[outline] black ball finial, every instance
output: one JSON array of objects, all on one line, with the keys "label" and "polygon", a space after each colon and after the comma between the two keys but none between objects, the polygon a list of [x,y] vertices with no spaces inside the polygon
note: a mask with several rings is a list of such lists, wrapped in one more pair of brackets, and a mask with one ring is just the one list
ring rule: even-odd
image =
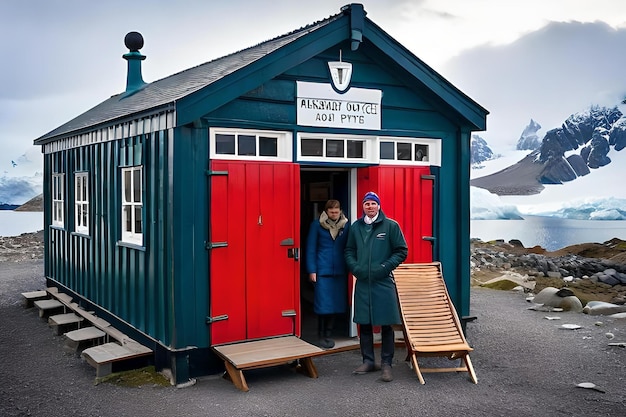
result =
[{"label": "black ball finial", "polygon": [[144,44],[144,40],[142,35],[138,32],[133,31],[127,34],[124,39],[125,46],[132,52],[138,52],[142,48]]}]

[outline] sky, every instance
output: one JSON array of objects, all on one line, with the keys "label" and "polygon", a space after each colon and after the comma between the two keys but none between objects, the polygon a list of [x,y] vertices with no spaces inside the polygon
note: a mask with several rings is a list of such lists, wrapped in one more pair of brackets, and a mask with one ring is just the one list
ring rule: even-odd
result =
[{"label": "sky", "polygon": [[[143,63],[143,79],[149,82],[259,43],[338,13],[347,0],[317,0],[313,2],[231,0],[225,1],[177,0],[110,0],[103,2],[76,0],[0,0],[0,81],[0,177],[16,175],[41,163],[40,149],[31,144],[34,140],[115,94],[125,90],[126,72],[124,37],[130,30],[142,33],[146,44],[140,52],[148,57]],[[611,0],[362,0],[369,18],[423,61],[488,110],[487,131],[478,133],[496,150],[512,146],[532,117],[545,129],[538,134],[560,125],[568,115],[591,104],[613,105],[626,95],[626,2]]]}]

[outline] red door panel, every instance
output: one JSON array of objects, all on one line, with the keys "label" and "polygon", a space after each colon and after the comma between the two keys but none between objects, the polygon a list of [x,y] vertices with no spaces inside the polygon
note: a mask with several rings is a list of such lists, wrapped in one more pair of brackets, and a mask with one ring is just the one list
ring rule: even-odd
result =
[{"label": "red door panel", "polygon": [[253,339],[295,333],[295,317],[282,314],[290,310],[295,311],[299,309],[299,295],[297,291],[298,264],[294,259],[288,257],[288,250],[294,248],[299,240],[299,196],[297,192],[299,185],[299,166],[291,164],[267,164],[259,166],[259,196],[255,199],[256,207],[249,212],[251,230],[249,230],[246,246],[248,269],[248,338]]},{"label": "red door panel", "polygon": [[359,168],[357,175],[357,191],[359,198],[369,191],[375,191],[381,199],[381,207],[385,214],[399,223],[407,241],[409,252],[405,263],[422,262],[432,262],[432,242],[423,239],[424,236],[432,236],[433,206],[433,185],[432,180],[422,179],[422,175],[430,175],[430,167],[376,166],[375,167]]},{"label": "red door panel", "polygon": [[227,319],[213,322],[210,327],[212,344],[219,344],[239,340],[245,340],[246,336],[245,281],[246,272],[244,259],[245,249],[245,235],[242,220],[245,214],[245,205],[241,201],[241,197],[245,192],[245,169],[244,165],[230,164],[219,161],[213,161],[210,168],[214,171],[228,172],[228,175],[213,175],[211,179],[211,215],[210,224],[211,229],[210,238],[212,244],[217,245],[226,243],[226,247],[216,247],[210,250],[210,314],[214,319],[226,315]]},{"label": "red door panel", "polygon": [[[297,285],[299,268],[296,259],[288,257],[288,250],[299,246],[299,166],[287,163],[234,162],[212,161],[212,171],[229,171],[227,176],[214,175],[212,179],[211,202],[211,239],[212,243],[226,241],[228,246],[211,249],[211,317],[227,314],[229,319],[214,322],[211,326],[212,343],[217,344],[289,334],[299,334],[299,289]],[[290,310],[296,313],[296,318],[282,313]]]}]

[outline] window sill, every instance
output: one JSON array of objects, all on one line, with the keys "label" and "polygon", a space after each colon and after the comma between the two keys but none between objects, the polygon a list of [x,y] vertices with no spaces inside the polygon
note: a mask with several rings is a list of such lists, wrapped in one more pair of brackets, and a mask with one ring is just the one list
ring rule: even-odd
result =
[{"label": "window sill", "polygon": [[72,236],[76,236],[82,238],[88,239],[91,240],[91,236],[87,233],[81,232],[71,232],[70,235]]},{"label": "window sill", "polygon": [[146,252],[146,247],[139,244],[129,242],[121,241],[117,241],[115,246],[121,247],[125,247],[131,249],[142,251]]}]

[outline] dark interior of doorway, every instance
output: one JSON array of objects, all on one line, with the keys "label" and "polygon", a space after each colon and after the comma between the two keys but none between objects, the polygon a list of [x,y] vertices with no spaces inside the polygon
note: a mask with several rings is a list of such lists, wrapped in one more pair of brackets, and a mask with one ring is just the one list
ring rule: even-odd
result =
[{"label": "dark interior of doorway", "polygon": [[[320,213],[324,210],[324,205],[328,199],[335,199],[339,201],[343,212],[349,217],[350,209],[349,202],[350,190],[349,173],[347,169],[340,170],[335,168],[311,168],[303,167],[300,174],[301,186],[301,252],[303,256],[300,265],[301,322],[302,330],[301,335],[302,339],[313,344],[318,344],[318,319],[313,310],[314,288],[309,279],[306,267],[306,245],[310,227],[312,222],[319,218]],[[336,316],[333,334],[333,338],[338,339],[348,338],[350,328],[349,313]]]}]

